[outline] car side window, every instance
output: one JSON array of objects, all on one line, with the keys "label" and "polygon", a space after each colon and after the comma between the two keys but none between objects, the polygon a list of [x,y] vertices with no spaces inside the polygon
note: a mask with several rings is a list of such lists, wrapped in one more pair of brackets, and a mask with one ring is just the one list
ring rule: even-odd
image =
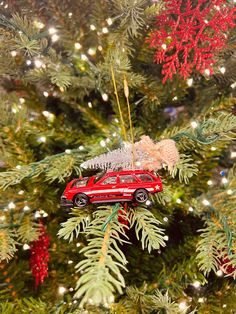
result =
[{"label": "car side window", "polygon": [[100,184],[103,185],[107,185],[116,184],[117,177],[116,176],[112,176],[107,178]]},{"label": "car side window", "polygon": [[146,174],[137,174],[136,176],[143,182],[149,182],[153,181],[153,179],[150,175]]},{"label": "car side window", "polygon": [[130,175],[120,175],[120,183],[132,183],[137,182],[137,181],[134,176]]}]

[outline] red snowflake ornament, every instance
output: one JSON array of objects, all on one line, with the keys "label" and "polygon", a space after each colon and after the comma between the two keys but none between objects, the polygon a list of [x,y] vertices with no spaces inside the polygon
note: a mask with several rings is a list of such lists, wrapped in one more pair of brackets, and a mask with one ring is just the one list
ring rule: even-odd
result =
[{"label": "red snowflake ornament", "polygon": [[148,41],[151,47],[157,48],[154,59],[157,64],[163,64],[162,74],[164,74],[163,83],[172,78],[174,74],[179,73],[185,79],[190,76],[194,68],[201,73],[212,74],[213,70],[212,66],[216,62],[215,58],[217,53],[223,49],[226,45],[227,37],[226,32],[235,25],[235,15],[236,9],[229,5],[226,0],[212,0],[214,1],[204,0],[193,1],[187,0],[164,0],[165,8],[157,17],[157,29],[151,33]]},{"label": "red snowflake ornament", "polygon": [[40,234],[39,238],[31,243],[30,248],[30,267],[33,275],[35,279],[35,287],[36,289],[39,285],[43,283],[46,276],[47,278],[48,274],[48,267],[49,255],[48,248],[50,244],[50,237],[46,234],[46,230],[43,224],[41,222],[40,227]]}]

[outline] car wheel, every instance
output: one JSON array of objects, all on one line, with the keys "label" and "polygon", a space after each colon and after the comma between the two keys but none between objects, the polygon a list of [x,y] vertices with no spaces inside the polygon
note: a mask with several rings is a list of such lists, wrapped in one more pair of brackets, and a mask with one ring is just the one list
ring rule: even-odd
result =
[{"label": "car wheel", "polygon": [[84,206],[88,205],[89,200],[87,195],[80,193],[81,194],[76,194],[74,198],[74,205],[78,207],[86,207]]},{"label": "car wheel", "polygon": [[137,189],[134,195],[135,202],[136,201],[140,203],[145,203],[148,199],[148,192],[144,189]]}]

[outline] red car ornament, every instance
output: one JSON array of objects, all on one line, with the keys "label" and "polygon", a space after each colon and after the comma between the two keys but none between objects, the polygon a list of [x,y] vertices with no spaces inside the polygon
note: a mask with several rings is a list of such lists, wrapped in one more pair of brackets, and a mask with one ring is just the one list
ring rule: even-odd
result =
[{"label": "red car ornament", "polygon": [[123,202],[134,201],[140,203],[146,203],[149,197],[149,194],[152,194],[163,191],[162,182],[159,176],[157,176],[152,172],[144,170],[126,170],[122,171],[111,171],[99,174],[91,177],[86,177],[78,179],[75,179],[68,183],[61,198],[61,206],[69,206],[83,207],[91,203]]}]

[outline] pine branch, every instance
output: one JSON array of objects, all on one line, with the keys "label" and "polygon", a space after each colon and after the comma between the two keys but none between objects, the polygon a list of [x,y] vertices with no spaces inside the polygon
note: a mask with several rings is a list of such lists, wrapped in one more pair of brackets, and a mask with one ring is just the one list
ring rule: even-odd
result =
[{"label": "pine branch", "polygon": [[17,244],[17,243],[14,238],[16,236],[14,232],[7,228],[3,229],[0,229],[0,261],[4,260],[9,261],[14,255],[14,254],[17,250],[16,246]]},{"label": "pine branch", "polygon": [[89,225],[89,221],[88,212],[85,211],[87,210],[74,210],[72,214],[77,215],[74,217],[69,218],[66,222],[62,223],[61,224],[62,228],[59,231],[57,235],[61,238],[65,239],[70,241],[68,242],[72,242],[74,238],[78,238],[78,237],[81,232],[85,232]]},{"label": "pine branch", "polygon": [[[77,291],[74,297],[82,299],[80,304],[82,305],[92,299],[93,304],[107,303],[111,303],[114,297],[113,294],[116,290],[120,293],[122,293],[122,289],[125,285],[124,279],[121,273],[120,269],[126,270],[125,266],[127,263],[126,257],[117,245],[127,241],[121,238],[125,233],[125,226],[119,223],[117,219],[117,216],[107,224],[105,232],[101,231],[104,223],[107,221],[112,212],[112,208],[102,208],[95,212],[95,217],[86,230],[88,237],[88,246],[84,248],[79,252],[84,253],[86,259],[81,261],[76,265],[77,271],[82,272],[82,274],[77,283],[76,288]],[[128,219],[126,212],[121,209],[122,213]]]},{"label": "pine branch", "polygon": [[162,246],[165,246],[163,229],[159,228],[158,226],[160,223],[154,216],[150,211],[143,207],[137,207],[139,208],[132,209],[130,214],[131,226],[132,228],[134,225],[137,238],[141,240],[143,250],[146,247],[150,253],[152,249],[158,249]]},{"label": "pine branch", "polygon": [[17,233],[18,239],[23,242],[28,243],[30,242],[38,239],[40,232],[39,225],[36,223],[32,221],[32,217],[30,215],[26,215],[22,220],[18,229],[17,228]]},{"label": "pine branch", "polygon": [[178,175],[180,183],[181,182],[185,182],[187,185],[189,182],[189,177],[190,179],[193,175],[197,175],[198,171],[198,167],[195,163],[194,165],[192,158],[184,154],[181,154],[180,156],[180,160],[170,171],[171,176],[174,178]]}]

